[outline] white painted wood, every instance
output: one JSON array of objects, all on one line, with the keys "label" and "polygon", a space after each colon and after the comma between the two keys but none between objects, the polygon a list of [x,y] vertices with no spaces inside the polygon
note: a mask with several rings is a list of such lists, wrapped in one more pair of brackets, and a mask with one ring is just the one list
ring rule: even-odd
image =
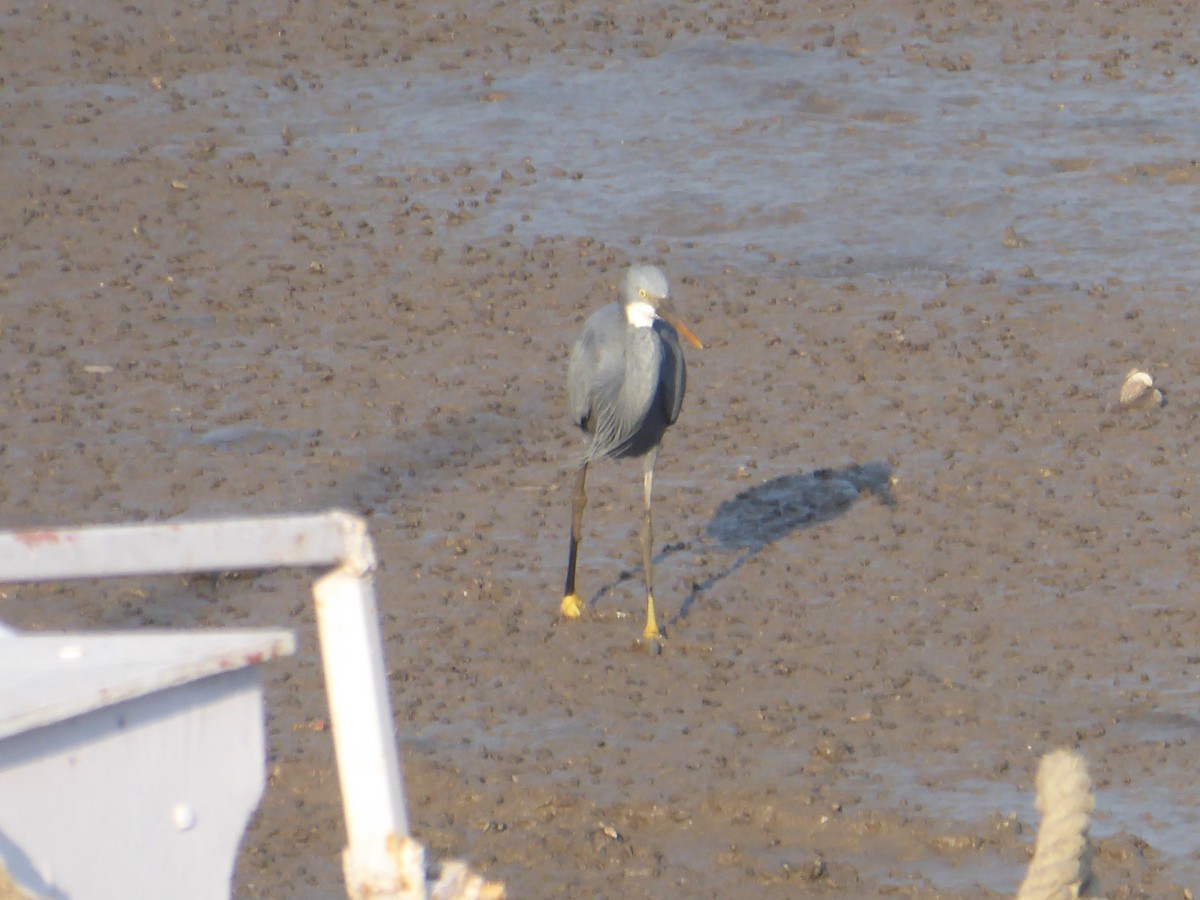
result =
[{"label": "white painted wood", "polygon": [[256,665],[220,673],[109,705],[0,740],[0,859],[19,884],[43,897],[76,900],[129,900],[133,898],[171,898],[175,900],[214,900],[229,897],[238,844],[265,785],[262,693]]},{"label": "white painted wood", "polygon": [[[363,519],[343,511],[309,515],[141,525],[0,532],[0,582],[61,580],[71,578],[260,569],[287,566],[336,567],[318,586],[318,627],[327,681],[349,841],[344,858],[348,894],[353,898],[425,898],[423,851],[408,835],[403,792],[373,586],[374,551]],[[0,657],[11,643],[6,639]]]},{"label": "white painted wood", "polygon": [[[138,525],[116,525],[0,532],[0,582],[46,581],[76,578],[261,569],[282,566],[335,566],[350,561],[355,554],[371,553],[362,518],[336,510],[320,514]],[[374,557],[359,561],[363,567],[374,566]]]},{"label": "white painted wood", "polygon": [[408,831],[400,767],[392,721],[372,578],[343,568],[326,575],[313,586],[333,732],[347,828],[348,846],[344,854],[343,867],[350,896],[425,900],[423,851],[413,842],[404,856],[396,852]]},{"label": "white painted wood", "polygon": [[226,630],[214,632],[140,632],[117,634],[43,634],[10,637],[0,651],[0,739],[111,704],[175,686],[222,671],[252,665],[294,652],[294,640],[290,632]]}]

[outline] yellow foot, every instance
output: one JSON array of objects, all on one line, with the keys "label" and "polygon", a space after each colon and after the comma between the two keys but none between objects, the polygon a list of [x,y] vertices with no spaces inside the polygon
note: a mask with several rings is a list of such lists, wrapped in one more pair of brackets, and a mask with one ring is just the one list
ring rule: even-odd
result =
[{"label": "yellow foot", "polygon": [[643,638],[647,641],[661,641],[662,635],[658,628],[655,614],[653,598],[650,595],[647,602],[647,622],[643,634]]},{"label": "yellow foot", "polygon": [[568,619],[576,619],[580,617],[583,610],[583,605],[577,595],[573,594],[563,596],[560,609],[563,616]]}]

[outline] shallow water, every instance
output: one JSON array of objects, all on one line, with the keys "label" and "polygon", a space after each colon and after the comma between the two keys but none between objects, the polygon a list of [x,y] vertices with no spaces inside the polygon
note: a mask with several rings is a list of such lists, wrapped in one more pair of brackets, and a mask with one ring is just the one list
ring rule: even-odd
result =
[{"label": "shallow water", "polygon": [[[1192,192],[1178,186],[1194,183],[1200,114],[1195,71],[1086,81],[1084,63],[986,64],[995,52],[980,46],[974,69],[956,72],[916,67],[893,54],[862,62],[827,51],[809,52],[743,42],[676,45],[656,58],[615,58],[602,69],[543,62],[487,82],[446,72],[373,71],[326,78],[318,94],[231,83],[235,76],[204,76],[195,93],[225,92],[218,102],[235,106],[259,99],[263,134],[243,136],[248,146],[279,147],[279,122],[291,128],[292,157],[329,155],[334,179],[413,178],[423,200],[468,217],[449,234],[463,242],[510,228],[522,239],[561,234],[595,235],[621,246],[636,238],[667,241],[691,265],[794,265],[811,278],[871,274],[916,284],[926,279],[991,277],[1087,287],[1111,279],[1190,285],[1200,278],[1200,261],[1190,246],[1198,209]],[[467,200],[438,188],[435,172],[465,166],[482,181],[479,196]],[[522,185],[527,164],[539,174],[536,184]],[[399,200],[383,190],[381,207]]]},{"label": "shallow water", "polygon": [[[675,44],[659,56],[614,58],[601,69],[542,61],[485,81],[447,71],[353,70],[322,76],[319,90],[291,90],[231,73],[197,75],[176,85],[187,99],[256,125],[221,143],[223,153],[280,151],[286,126],[288,159],[274,168],[280,180],[326,179],[368,187],[378,196],[380,216],[412,195],[441,214],[458,217],[446,228],[448,240],[465,243],[508,230],[524,241],[545,235],[589,235],[654,256],[655,242],[664,241],[691,267],[786,264],[813,278],[871,274],[915,287],[953,278],[993,278],[1074,287],[1119,281],[1189,286],[1200,279],[1200,263],[1191,241],[1200,208],[1188,186],[1200,179],[1194,148],[1200,140],[1200,76],[1192,69],[1114,79],[1087,77],[1094,68],[1081,60],[1002,65],[988,46],[977,47],[973,69],[954,72],[914,66],[894,51],[861,62],[824,49],[811,52],[745,42]],[[146,133],[145,109],[126,91],[108,89],[135,133]],[[467,198],[439,173],[467,170],[480,189]],[[399,187],[373,185],[381,177],[398,179]]]}]

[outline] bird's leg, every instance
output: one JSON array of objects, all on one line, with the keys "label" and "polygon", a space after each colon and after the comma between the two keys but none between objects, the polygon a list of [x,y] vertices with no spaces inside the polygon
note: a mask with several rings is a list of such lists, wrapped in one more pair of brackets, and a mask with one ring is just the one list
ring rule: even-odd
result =
[{"label": "bird's leg", "polygon": [[575,590],[575,580],[578,549],[581,538],[583,515],[586,500],[585,483],[588,465],[586,461],[579,468],[572,497],[572,515],[568,562],[564,593],[561,605],[561,612],[564,617],[572,619],[577,618],[581,615],[583,606]]},{"label": "bird's leg", "polygon": [[653,570],[652,566],[653,544],[653,531],[651,506],[653,470],[657,454],[657,446],[644,457],[644,516],[640,535],[644,578],[647,596],[647,620],[643,635],[646,640],[657,640],[661,638],[656,619],[653,594]]}]

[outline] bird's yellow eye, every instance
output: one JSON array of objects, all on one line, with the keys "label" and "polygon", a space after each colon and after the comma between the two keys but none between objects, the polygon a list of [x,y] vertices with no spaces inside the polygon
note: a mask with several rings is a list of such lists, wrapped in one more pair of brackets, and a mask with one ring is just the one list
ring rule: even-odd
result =
[{"label": "bird's yellow eye", "polygon": [[645,299],[647,296],[647,292],[645,288],[640,288],[638,293],[640,298]]}]

